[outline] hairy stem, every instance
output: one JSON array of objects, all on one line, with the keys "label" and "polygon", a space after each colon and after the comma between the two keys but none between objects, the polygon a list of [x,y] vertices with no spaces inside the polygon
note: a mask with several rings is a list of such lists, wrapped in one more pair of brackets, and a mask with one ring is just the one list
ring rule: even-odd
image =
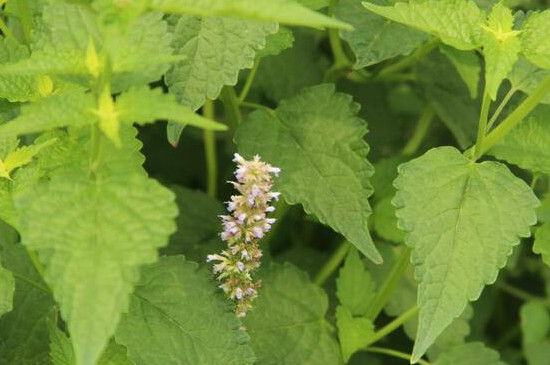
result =
[{"label": "hairy stem", "polygon": [[374,335],[369,341],[367,346],[380,340],[384,338],[391,333],[400,327],[406,322],[414,316],[418,314],[419,310],[419,307],[415,305],[415,306],[411,308],[392,321],[374,334]]},{"label": "hairy stem", "polygon": [[408,142],[402,151],[402,155],[412,155],[416,153],[422,141],[426,135],[433,120],[435,116],[435,111],[432,105],[428,104],[423,111],[416,126],[414,133],[412,137]]},{"label": "hairy stem", "polygon": [[238,102],[241,103],[245,101],[248,94],[252,85],[258,70],[261,58],[256,58],[248,76],[241,92],[238,98]]},{"label": "hairy stem", "polygon": [[546,95],[550,90],[550,76],[549,76],[543,80],[543,81],[531,95],[530,95],[509,115],[486,137],[482,148],[475,154],[475,158],[478,159],[500,141],[519,123],[531,112]]},{"label": "hairy stem", "polygon": [[380,288],[375,298],[369,307],[366,314],[367,317],[373,319],[377,318],[389,299],[393,291],[401,279],[408,266],[411,252],[411,248],[405,248],[393,267],[392,270]]},{"label": "hairy stem", "polygon": [[[215,135],[214,131],[208,130],[204,130],[204,142],[207,170],[207,193],[210,197],[215,198],[217,189],[217,163],[216,150]],[[214,102],[207,99],[203,107],[203,114],[206,119],[214,120]]]},{"label": "hairy stem", "polygon": [[[380,354],[386,355],[405,360],[410,360],[411,356],[410,354],[391,349],[384,348],[380,347],[370,347],[363,349],[364,352]],[[432,365],[428,361],[420,359],[419,358],[418,363],[418,364],[423,365]]]},{"label": "hairy stem", "polygon": [[332,255],[322,268],[318,272],[314,279],[314,283],[320,286],[322,286],[328,279],[338,268],[342,262],[345,258],[350,248],[351,244],[347,241],[343,241],[339,246],[333,253]]}]

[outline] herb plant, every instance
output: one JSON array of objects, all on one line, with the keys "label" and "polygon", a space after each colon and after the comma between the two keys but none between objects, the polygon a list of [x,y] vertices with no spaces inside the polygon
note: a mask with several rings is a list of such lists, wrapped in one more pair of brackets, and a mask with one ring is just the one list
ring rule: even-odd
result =
[{"label": "herb plant", "polygon": [[418,363],[424,365],[545,365],[550,363],[550,11],[546,0],[147,0],[0,0],[0,365],[167,365],[186,364],[367,365]]}]

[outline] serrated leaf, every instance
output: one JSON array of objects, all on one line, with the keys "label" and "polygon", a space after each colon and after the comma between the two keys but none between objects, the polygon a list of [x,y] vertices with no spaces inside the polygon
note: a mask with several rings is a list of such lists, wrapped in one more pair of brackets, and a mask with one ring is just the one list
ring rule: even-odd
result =
[{"label": "serrated leaf", "polygon": [[388,196],[377,203],[374,209],[374,213],[372,217],[373,226],[379,236],[384,239],[393,242],[399,243],[404,242],[405,237],[405,233],[397,227],[397,218],[395,215],[395,207],[391,204],[392,196]]},{"label": "serrated leaf", "polygon": [[542,12],[532,13],[523,24],[520,35],[521,45],[521,51],[528,60],[534,64],[544,69],[550,69],[550,39],[548,29],[548,25],[550,22],[550,10],[546,10]]},{"label": "serrated leaf", "polygon": [[[541,69],[532,64],[523,57],[521,56],[508,76],[513,88],[524,92],[528,94],[532,94],[546,77],[550,76],[550,71]],[[550,94],[547,94],[541,101],[541,103],[550,104]]]},{"label": "serrated leaf", "polygon": [[162,257],[159,263],[146,267],[142,271],[142,278],[135,291],[128,313],[124,315],[116,334],[117,341],[127,347],[129,355],[137,365],[164,365],[172,363],[184,363],[201,365],[220,364],[252,364],[255,356],[247,344],[247,338],[231,308],[209,273],[198,270],[198,264],[187,261],[181,256]]},{"label": "serrated leaf", "polygon": [[41,143],[25,146],[20,147],[9,153],[3,161],[0,157],[0,177],[11,179],[10,174],[14,170],[30,163],[34,157],[38,154],[44,149],[52,145],[57,142],[57,139],[53,138],[49,140]]},{"label": "serrated leaf", "polygon": [[[94,365],[117,326],[121,313],[127,309],[130,294],[137,280],[140,266],[155,262],[158,248],[166,244],[175,227],[173,220],[177,214],[173,194],[155,181],[147,178],[139,166],[134,165],[132,155],[138,154],[131,144],[123,144],[126,151],[118,152],[104,148],[105,156],[100,166],[90,175],[88,154],[72,153],[77,162],[51,176],[50,180],[32,196],[17,204],[26,208],[21,211],[21,228],[22,240],[27,247],[36,251],[45,267],[45,277],[52,289],[63,318],[67,323],[73,344],[77,365]],[[82,155],[85,161],[78,162]]]},{"label": "serrated leaf", "polygon": [[370,305],[375,295],[375,283],[366,270],[363,263],[360,259],[357,250],[352,247],[349,252],[345,261],[344,265],[340,270],[339,275],[336,281],[337,289],[336,293],[341,306],[349,310],[352,316],[364,316],[367,312]]},{"label": "serrated leaf", "polygon": [[277,182],[277,187],[286,201],[292,204],[301,203],[305,209],[342,234],[363,253],[375,262],[380,262],[381,258],[373,243],[368,230],[367,223],[371,210],[368,200],[373,191],[368,180],[373,173],[373,168],[366,158],[369,148],[363,138],[367,130],[366,123],[356,116],[359,108],[348,95],[335,92],[334,86],[328,84],[305,89],[294,98],[282,102],[275,112],[260,110],[252,113],[247,120],[240,124],[235,135],[235,140],[242,154],[248,156],[259,154],[266,161],[281,168],[283,172]]},{"label": "serrated leaf", "polygon": [[350,28],[347,24],[311,10],[292,0],[257,0],[253,2],[245,0],[152,0],[150,4],[151,8],[170,13],[192,14],[198,16],[204,17],[215,16],[228,17],[258,21],[275,22],[283,24],[319,27]]},{"label": "serrated leaf", "polygon": [[550,106],[546,105],[540,105],[504,137],[505,138],[489,151],[491,155],[534,172],[550,173],[550,152],[548,149],[548,143],[550,140]]},{"label": "serrated leaf", "polygon": [[340,306],[336,310],[336,319],[343,358],[346,363],[355,352],[365,347],[369,342],[374,333],[374,326],[371,320],[363,317],[354,317],[348,308]]},{"label": "serrated leaf", "polygon": [[65,93],[56,94],[48,98],[26,105],[21,108],[21,114],[16,118],[7,123],[0,125],[0,136],[4,137],[9,136],[16,136],[44,131],[67,126],[84,126],[94,123],[95,119],[91,111],[94,106],[94,99],[92,95],[83,91],[79,90]]},{"label": "serrated leaf", "polygon": [[167,120],[176,121],[183,125],[189,125],[211,130],[226,130],[227,126],[205,118],[195,113],[189,108],[177,103],[173,95],[164,93],[161,88],[151,89],[146,85],[141,87],[135,87],[123,93],[117,98],[116,105],[116,111],[121,122],[130,124],[134,123],[143,124],[154,122],[156,120]]},{"label": "serrated leaf", "polygon": [[479,9],[473,1],[467,0],[412,0],[408,2],[399,2],[394,4],[394,6],[381,6],[366,2],[362,4],[369,10],[388,19],[398,22],[433,35],[439,38],[444,43],[461,50],[470,50],[478,48],[481,44],[481,29],[480,25],[485,21],[485,15],[483,11]]},{"label": "serrated leaf", "polygon": [[486,90],[492,100],[496,99],[498,90],[501,83],[509,74],[517,60],[520,49],[520,41],[517,35],[519,32],[513,30],[514,20],[511,10],[499,2],[492,9],[491,13],[488,18],[487,26],[484,26],[483,43],[483,48],[485,60],[485,74]]},{"label": "serrated leaf", "polygon": [[[426,35],[403,25],[392,21],[374,13],[365,10],[361,4],[362,0],[342,0],[337,3],[335,11],[335,15],[340,19],[350,24],[354,27],[354,31],[346,31],[342,30],[340,33],[343,39],[349,43],[356,57],[355,69],[363,68],[383,61],[390,58],[401,55],[407,55],[427,40]],[[391,2],[384,0],[373,0],[378,5],[390,5]]]},{"label": "serrated leaf", "polygon": [[435,365],[506,365],[504,362],[500,361],[500,357],[499,353],[486,347],[481,343],[473,342],[454,347],[442,353],[434,364]]},{"label": "serrated leaf", "polygon": [[535,235],[535,240],[533,248],[533,252],[542,256],[544,263],[550,267],[550,223],[545,223],[536,230]]},{"label": "serrated leaf", "polygon": [[418,303],[420,308],[419,325],[412,360],[418,360],[449,324],[464,311],[468,301],[477,299],[485,285],[495,282],[499,268],[504,267],[513,247],[519,243],[520,238],[530,236],[530,226],[536,223],[535,208],[539,203],[532,191],[523,181],[515,177],[504,165],[494,162],[474,163],[453,147],[433,148],[421,157],[400,166],[399,175],[394,184],[398,190],[394,202],[398,210],[399,227],[407,232],[406,244],[413,249],[412,262],[416,267],[416,277],[419,282]]},{"label": "serrated leaf", "polygon": [[[218,97],[224,85],[235,85],[238,80],[238,74],[241,69],[252,67],[257,50],[264,48],[266,36],[277,31],[277,24],[212,17],[199,18],[192,16],[181,16],[176,22],[173,31],[175,37],[173,44],[177,54],[187,56],[184,60],[175,65],[165,76],[165,81],[169,88],[170,92],[176,95],[178,101],[194,110],[200,108],[207,98],[214,100]],[[169,139],[172,144],[177,143],[183,127],[172,129],[169,135]]]},{"label": "serrated leaf", "polygon": [[331,333],[330,326],[325,319],[326,312],[328,308],[328,298],[322,289],[310,282],[306,274],[289,263],[282,265],[273,264],[264,270],[261,275],[262,282],[255,308],[245,317],[244,324],[251,338],[250,344],[256,355],[258,365],[293,365],[297,364],[334,365],[342,364],[342,358],[337,344]]},{"label": "serrated leaf", "polygon": [[286,49],[291,48],[294,42],[295,38],[292,32],[289,28],[283,27],[279,27],[277,33],[270,34],[266,37],[265,48],[261,49],[256,52],[257,57],[262,57],[274,56],[279,54]]},{"label": "serrated leaf", "polygon": [[481,69],[481,64],[480,59],[474,51],[461,51],[451,47],[442,45],[440,48],[441,53],[445,55],[453,64],[470,92],[471,99],[477,98],[479,81]]},{"label": "serrated leaf", "polygon": [[47,323],[54,319],[54,302],[46,286],[43,282],[39,274],[34,267],[26,251],[17,241],[17,233],[0,221],[0,257],[4,267],[12,272],[15,278],[15,290],[13,302],[13,310],[3,315],[0,319],[0,359],[1,364],[18,365],[50,365],[48,353],[49,344]]}]

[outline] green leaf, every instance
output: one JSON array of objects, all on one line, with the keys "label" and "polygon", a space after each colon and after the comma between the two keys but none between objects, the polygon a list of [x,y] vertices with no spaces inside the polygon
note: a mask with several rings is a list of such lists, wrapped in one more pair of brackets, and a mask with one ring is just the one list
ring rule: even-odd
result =
[{"label": "green leaf", "polygon": [[536,230],[535,235],[535,240],[533,248],[533,252],[542,256],[544,263],[550,267],[550,223],[545,223]]},{"label": "green leaf", "polygon": [[12,273],[8,270],[4,268],[0,264],[0,317],[13,309],[13,300],[15,289],[15,281]]},{"label": "green leaf", "polygon": [[283,51],[287,49],[292,47],[295,39],[293,33],[289,28],[283,27],[279,27],[279,29],[276,33],[268,35],[266,38],[265,48],[261,49],[256,52],[256,57],[261,57],[274,56],[279,54]]},{"label": "green leaf", "polygon": [[73,344],[77,365],[94,365],[115,330],[122,312],[127,310],[130,295],[137,280],[140,266],[155,262],[157,258],[157,249],[166,244],[175,227],[173,220],[177,214],[173,194],[155,181],[146,177],[139,165],[133,163],[141,159],[131,143],[125,143],[123,150],[115,150],[114,146],[104,145],[102,164],[90,175],[88,151],[89,140],[77,149],[67,152],[74,160],[68,162],[69,168],[62,169],[51,176],[35,194],[17,204],[26,208],[21,211],[21,232],[24,245],[36,251],[45,267],[45,277],[52,289],[63,318],[67,323]]},{"label": "green leaf", "polygon": [[49,140],[42,143],[35,144],[27,146],[23,146],[16,149],[9,153],[5,159],[0,159],[0,177],[11,179],[10,174],[13,170],[17,169],[30,163],[36,155],[37,155],[44,149],[52,145],[58,141],[54,138]]},{"label": "green leaf", "polygon": [[372,218],[374,228],[379,236],[384,239],[393,242],[399,243],[404,242],[405,237],[405,233],[397,227],[397,218],[395,215],[395,207],[390,203],[393,197],[389,196],[380,201],[376,204]]},{"label": "green leaf", "polygon": [[[341,37],[349,43],[356,57],[355,69],[360,69],[383,61],[390,58],[401,55],[407,55],[419,46],[426,41],[427,37],[422,33],[373,13],[365,10],[361,4],[362,0],[342,0],[337,3],[335,11],[336,16],[340,19],[350,24],[354,27],[354,31],[341,31]],[[388,5],[392,3],[387,0],[376,0],[372,1],[378,5]]]},{"label": "green leaf", "polygon": [[[513,89],[519,90],[530,95],[534,92],[543,80],[550,75],[550,71],[541,69],[533,65],[521,56],[514,66],[508,77],[512,85]],[[541,103],[550,104],[550,92],[541,101]]]},{"label": "green leaf", "polygon": [[34,267],[27,253],[21,244],[17,243],[17,235],[15,231],[7,227],[4,223],[0,222],[0,256],[3,267],[12,272],[15,279],[15,290],[13,302],[13,310],[3,315],[0,319],[0,359],[3,364],[16,365],[50,365],[48,353],[49,346],[47,325],[54,317],[54,302],[46,286],[43,282],[39,274]]},{"label": "green leaf", "polygon": [[410,158],[398,154],[388,158],[381,159],[374,163],[375,173],[371,178],[371,182],[375,192],[373,197],[376,203],[384,198],[391,197],[395,194],[395,189],[392,184],[393,181],[398,175],[397,169],[400,164],[407,161]]},{"label": "green leaf", "polygon": [[540,105],[532,112],[496,145],[488,152],[493,156],[534,172],[550,173],[550,152],[548,149],[548,142],[550,139],[550,126],[548,123],[550,119],[550,106],[546,105]]},{"label": "green leaf", "polygon": [[520,315],[521,319],[522,341],[523,348],[526,360],[529,365],[543,365],[547,363],[550,355],[550,340],[548,336],[550,332],[550,315],[547,308],[543,304],[535,302],[528,302],[521,307]]},{"label": "green leaf", "polygon": [[291,204],[301,203],[307,212],[311,213],[343,235],[363,253],[375,262],[380,262],[381,258],[373,243],[368,230],[367,223],[371,210],[368,200],[373,191],[368,179],[373,173],[373,168],[366,158],[369,148],[363,138],[367,131],[366,123],[356,116],[359,108],[348,95],[334,92],[334,85],[321,85],[304,90],[294,98],[282,102],[275,112],[260,110],[252,113],[246,121],[240,124],[235,135],[235,140],[242,154],[248,156],[258,154],[266,161],[281,168],[283,172],[277,182],[277,186],[285,200]]},{"label": "green leaf", "polygon": [[499,353],[484,346],[482,343],[473,342],[454,347],[441,354],[437,361],[433,365],[506,365],[504,362],[500,361],[500,357]]},{"label": "green leaf", "polygon": [[[170,92],[176,95],[178,101],[194,110],[200,108],[207,98],[213,100],[219,97],[223,85],[235,85],[238,80],[239,70],[246,68],[252,68],[257,50],[264,48],[266,36],[277,31],[277,24],[271,23],[263,23],[226,18],[182,16],[176,19],[173,29],[174,39],[173,45],[177,54],[187,56],[184,60],[175,65],[165,76],[165,81],[169,88]],[[172,144],[177,143],[183,127],[173,129],[168,138]]]},{"label": "green leaf", "polygon": [[442,45],[440,48],[441,53],[445,55],[452,62],[460,76],[468,88],[472,99],[476,99],[478,94],[478,89],[481,67],[480,59],[475,51],[461,51],[449,46]]},{"label": "green leaf", "polygon": [[13,120],[7,123],[0,125],[0,136],[16,136],[44,131],[67,126],[85,126],[95,122],[95,118],[91,111],[94,107],[95,103],[92,95],[83,91],[79,90],[65,93],[56,94],[48,98],[26,105],[21,108],[21,114]]},{"label": "green leaf", "polygon": [[207,272],[199,270],[196,263],[186,261],[182,256],[162,257],[159,263],[145,267],[142,271],[142,278],[134,293],[128,313],[124,315],[116,334],[117,341],[127,347],[129,355],[137,365],[163,365],[175,363],[204,365],[217,364],[253,364],[254,354],[248,345],[246,333],[240,329],[240,324],[223,294]]},{"label": "green leaf", "polygon": [[539,67],[546,69],[550,69],[550,40],[548,28],[548,24],[550,23],[550,10],[546,10],[542,12],[532,13],[523,24],[520,35],[521,47],[521,51],[528,60]]},{"label": "green leaf", "polygon": [[227,126],[207,119],[195,113],[189,108],[181,105],[177,103],[173,95],[164,93],[161,88],[151,89],[146,85],[141,87],[135,87],[121,94],[116,101],[116,109],[120,122],[131,124],[133,123],[144,124],[152,122],[156,120],[167,120],[176,121],[184,125],[189,125],[211,130],[227,130]]},{"label": "green leaf", "polygon": [[316,10],[326,7],[329,5],[329,0],[297,0],[295,1],[311,9]]},{"label": "green leaf", "polygon": [[478,48],[481,44],[482,35],[480,26],[485,20],[485,15],[483,11],[479,9],[475,3],[469,0],[412,0],[408,2],[398,2],[391,6],[381,6],[366,2],[362,4],[369,10],[388,19],[398,22],[433,35],[439,38],[444,43],[461,50],[470,50]]},{"label": "green leaf", "polygon": [[355,248],[351,248],[347,256],[344,266],[340,269],[339,276],[336,281],[337,289],[336,293],[342,307],[349,311],[351,316],[363,316],[367,313],[369,306],[374,298],[375,294],[375,284],[365,267],[359,256],[358,252]]},{"label": "green leaf", "polygon": [[540,203],[529,187],[521,180],[515,177],[504,165],[494,162],[474,163],[453,147],[440,147],[431,150],[421,157],[400,166],[399,176],[394,183],[398,191],[393,202],[398,209],[399,227],[407,232],[406,244],[414,249],[411,260],[416,269],[416,277],[419,282],[418,304],[420,308],[420,321],[413,354],[413,360],[418,360],[449,324],[464,311],[467,302],[478,298],[484,286],[495,281],[500,268],[504,267],[513,247],[519,243],[520,237],[530,237],[530,226],[536,223],[535,207]]},{"label": "green leaf", "polygon": [[215,16],[228,17],[258,21],[275,22],[283,24],[317,27],[350,28],[347,24],[311,10],[292,0],[257,0],[253,2],[245,0],[152,0],[150,4],[151,8],[170,13],[192,14],[197,16],[206,17]]},{"label": "green leaf", "polygon": [[336,319],[341,348],[344,361],[347,363],[352,355],[357,351],[365,347],[369,342],[374,333],[374,326],[371,320],[363,317],[354,317],[348,308],[339,305],[336,310]]},{"label": "green leaf", "polygon": [[256,355],[258,365],[276,364],[281,365],[309,364],[322,365],[337,365],[342,364],[342,358],[336,341],[332,335],[329,323],[324,319],[328,308],[328,298],[322,289],[310,282],[306,274],[291,264],[281,265],[273,264],[264,270],[261,275],[262,283],[256,303],[256,307],[245,317],[244,324],[251,338],[250,344]]},{"label": "green leaf", "polygon": [[486,90],[491,98],[495,100],[501,83],[509,74],[518,59],[518,54],[520,51],[520,42],[517,31],[513,31],[514,18],[510,9],[499,2],[493,8],[488,20],[487,26],[483,27],[484,31],[483,38],[483,48],[485,60],[485,74]]}]

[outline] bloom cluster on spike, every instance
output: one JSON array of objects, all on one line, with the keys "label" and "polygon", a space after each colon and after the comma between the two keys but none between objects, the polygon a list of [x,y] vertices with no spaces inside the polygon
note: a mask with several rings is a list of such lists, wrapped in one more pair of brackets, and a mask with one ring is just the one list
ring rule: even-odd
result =
[{"label": "bloom cluster on spike", "polygon": [[212,269],[222,283],[220,287],[236,304],[236,315],[243,318],[252,306],[253,301],[257,296],[257,290],[262,282],[252,280],[251,272],[260,266],[262,252],[259,246],[259,242],[270,229],[275,220],[267,217],[267,213],[275,211],[274,207],[269,203],[279,198],[279,192],[272,192],[272,175],[279,176],[280,169],[263,162],[257,154],[252,160],[246,160],[240,154],[235,154],[233,161],[239,165],[235,172],[236,182],[230,182],[239,193],[239,195],[233,195],[227,205],[227,209],[230,214],[221,216],[224,230],[220,235],[221,239],[227,243],[228,248],[219,254],[208,255],[207,262],[217,262]]}]

